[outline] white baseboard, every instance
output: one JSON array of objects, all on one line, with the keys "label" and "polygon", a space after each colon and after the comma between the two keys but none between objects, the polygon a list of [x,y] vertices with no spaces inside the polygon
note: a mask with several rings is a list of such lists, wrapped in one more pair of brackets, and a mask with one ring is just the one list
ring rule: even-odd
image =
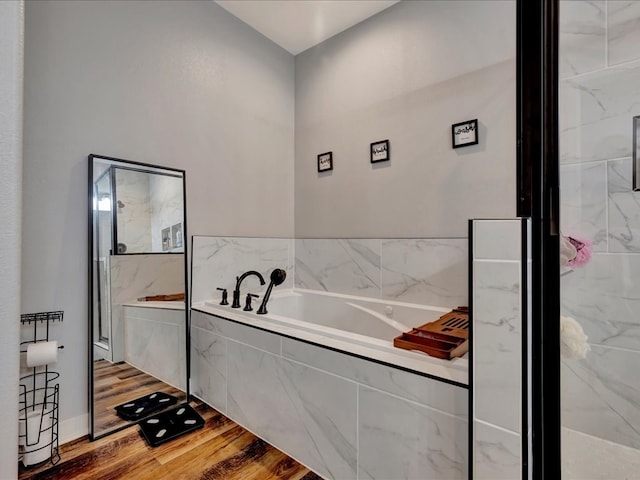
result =
[{"label": "white baseboard", "polygon": [[60,421],[59,428],[59,444],[62,445],[76,439],[87,435],[89,432],[88,413]]}]

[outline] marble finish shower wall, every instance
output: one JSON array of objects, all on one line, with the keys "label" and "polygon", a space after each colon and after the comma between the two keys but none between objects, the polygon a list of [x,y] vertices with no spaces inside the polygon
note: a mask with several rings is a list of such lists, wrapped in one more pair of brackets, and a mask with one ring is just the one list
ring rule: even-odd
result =
[{"label": "marble finish shower wall", "polygon": [[192,336],[191,373],[193,393],[243,426],[326,478],[343,480],[368,479],[467,479],[468,423],[468,392],[466,388],[442,382],[225,320],[194,310],[192,314]]},{"label": "marble finish shower wall", "polygon": [[522,258],[527,258],[527,252],[522,252],[523,219],[507,220],[473,220],[472,301],[472,419],[473,424],[472,453],[473,478],[478,480],[515,479],[521,478],[522,464],[522,437],[529,432],[522,432],[523,390],[522,339],[525,314],[522,309],[531,304],[523,301],[523,293],[529,290],[522,284],[523,272]]},{"label": "marble finish shower wall", "polygon": [[117,221],[118,241],[125,244],[129,253],[151,252],[151,210],[149,180],[149,175],[145,173],[115,168],[116,196],[120,203],[116,205],[117,211]]},{"label": "marble finish shower wall", "polygon": [[562,369],[562,416],[564,426],[631,447],[640,448],[640,389],[637,383],[637,373],[640,368],[640,193],[632,191],[632,117],[640,114],[640,1],[561,1],[560,57],[562,78],[560,86],[561,154],[561,226],[564,234],[584,237],[593,242],[593,256],[588,264],[562,276],[562,312],[580,322],[589,338],[591,351],[584,360],[564,360]]},{"label": "marble finish shower wall", "polygon": [[467,278],[468,242],[466,238],[445,238],[437,239],[295,239],[295,287],[427,305],[454,308],[468,303],[468,282]]},{"label": "marble finish shower wall", "polygon": [[[151,217],[151,240],[153,251],[158,252],[162,252],[162,230],[182,222],[184,214],[183,183],[183,178],[162,175],[149,175],[150,193],[150,201],[152,206]],[[172,245],[173,248],[180,248],[181,246]]]}]

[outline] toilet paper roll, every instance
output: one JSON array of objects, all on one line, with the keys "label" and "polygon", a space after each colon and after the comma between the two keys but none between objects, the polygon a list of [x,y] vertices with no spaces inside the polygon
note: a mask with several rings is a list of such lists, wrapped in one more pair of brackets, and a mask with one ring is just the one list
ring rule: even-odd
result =
[{"label": "toilet paper roll", "polygon": [[49,364],[57,362],[58,356],[58,341],[49,341],[47,342],[41,342],[28,344],[27,348],[26,361],[28,367],[35,367]]},{"label": "toilet paper roll", "polygon": [[24,453],[22,461],[25,466],[28,466],[43,462],[51,458],[51,444],[53,439],[52,418],[52,409],[49,408],[45,409],[39,408],[28,413],[26,420],[26,439]]}]

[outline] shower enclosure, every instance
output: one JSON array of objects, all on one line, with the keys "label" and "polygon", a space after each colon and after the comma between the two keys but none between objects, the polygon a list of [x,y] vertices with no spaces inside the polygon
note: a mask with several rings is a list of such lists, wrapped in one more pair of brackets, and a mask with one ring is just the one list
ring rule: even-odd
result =
[{"label": "shower enclosure", "polygon": [[113,218],[112,211],[113,198],[112,193],[111,170],[110,168],[103,171],[94,183],[94,210],[96,214],[95,224],[96,238],[94,256],[96,275],[96,281],[93,287],[96,301],[93,307],[95,324],[93,341],[96,347],[96,352],[101,352],[108,356],[109,348],[111,310],[109,273],[110,269],[109,262],[112,245]]},{"label": "shower enclosure", "polygon": [[640,2],[603,0],[597,1],[570,0],[560,2],[559,31],[559,112],[560,214],[562,235],[578,238],[591,247],[592,253],[563,271],[561,278],[561,314],[575,320],[587,334],[589,350],[584,358],[578,353],[564,352],[561,363],[562,449],[563,479],[614,479],[637,478],[640,461],[640,316],[640,192],[634,190],[640,171],[633,164],[638,160],[637,118],[640,114]]}]

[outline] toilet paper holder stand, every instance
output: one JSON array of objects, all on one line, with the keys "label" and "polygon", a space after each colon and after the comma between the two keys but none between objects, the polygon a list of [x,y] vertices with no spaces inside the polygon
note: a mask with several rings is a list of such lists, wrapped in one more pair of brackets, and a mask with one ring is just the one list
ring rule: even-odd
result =
[{"label": "toilet paper holder stand", "polygon": [[[19,448],[19,458],[26,467],[43,463],[49,461],[54,465],[60,461],[58,428],[59,398],[59,373],[51,370],[48,364],[29,368],[30,373],[20,377],[19,394],[19,423],[20,427],[18,440]],[[22,338],[31,338],[19,344],[21,353],[26,353],[29,344],[49,341],[49,334],[50,324],[63,321],[64,311],[52,311],[20,315],[21,326],[33,330],[24,334]],[[59,349],[65,348],[59,345]]]}]

